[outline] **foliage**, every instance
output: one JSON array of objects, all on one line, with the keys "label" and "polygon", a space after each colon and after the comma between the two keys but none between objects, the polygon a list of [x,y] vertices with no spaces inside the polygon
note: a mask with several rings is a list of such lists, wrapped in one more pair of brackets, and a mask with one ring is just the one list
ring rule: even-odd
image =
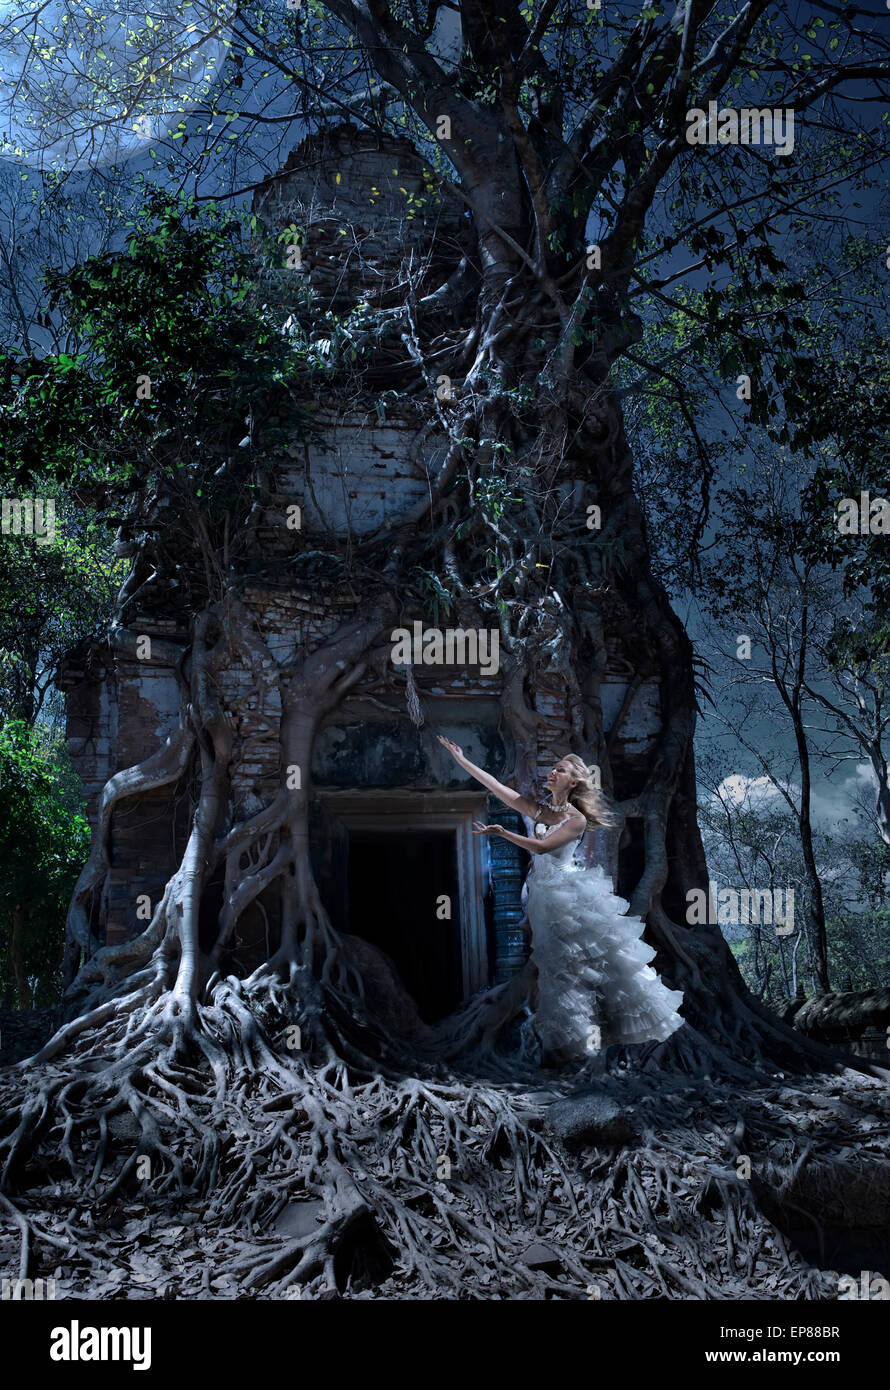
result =
[{"label": "foliage", "polygon": [[831,391],[814,392],[808,414],[808,429],[820,431],[829,443],[804,495],[805,532],[802,543],[806,555],[829,563],[842,574],[846,594],[856,594],[863,606],[863,622],[839,635],[834,648],[837,659],[867,664],[890,652],[890,554],[885,533],[841,534],[837,521],[837,504],[846,497],[858,500],[865,491],[874,499],[888,496],[888,459],[890,455],[890,342],[884,337],[870,343],[858,343],[835,362]]},{"label": "foliage", "polygon": [[39,716],[45,699],[51,691],[63,657],[87,635],[99,631],[108,615],[116,586],[122,578],[122,564],[111,555],[108,533],[89,506],[75,506],[64,492],[56,501],[54,534],[49,544],[39,543],[31,536],[5,535],[0,541],[3,563],[0,567],[0,719],[20,719],[31,725]]},{"label": "foliage", "polygon": [[89,848],[90,832],[81,807],[76,808],[76,783],[63,742],[48,738],[43,728],[30,729],[21,721],[9,721],[0,732],[0,861],[3,871],[0,893],[0,987],[7,997],[15,989],[20,1007],[39,1006],[57,1001],[66,908]]},{"label": "foliage", "polygon": [[199,210],[193,199],[152,190],[134,216],[126,252],[103,252],[70,269],[46,274],[50,310],[60,314],[77,345],[73,351],[23,359],[8,353],[0,363],[0,462],[7,484],[26,489],[37,482],[62,484],[104,509],[152,479],[174,483],[194,498],[203,497],[220,465],[237,447],[253,409],[293,382],[301,359],[251,293],[257,263],[243,242],[241,221],[210,206]]}]

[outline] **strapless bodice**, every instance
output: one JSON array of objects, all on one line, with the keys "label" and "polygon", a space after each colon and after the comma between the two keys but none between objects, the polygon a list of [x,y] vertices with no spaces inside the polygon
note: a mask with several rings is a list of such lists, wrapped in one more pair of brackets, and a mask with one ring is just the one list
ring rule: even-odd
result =
[{"label": "strapless bodice", "polygon": [[[569,841],[544,855],[535,856],[535,863],[546,861],[559,864],[564,866],[570,864],[578,844],[586,831],[582,830],[579,834]],[[565,820],[556,825],[550,826],[537,821],[534,826],[534,836],[538,839],[544,839],[551,833],[565,824]]]}]

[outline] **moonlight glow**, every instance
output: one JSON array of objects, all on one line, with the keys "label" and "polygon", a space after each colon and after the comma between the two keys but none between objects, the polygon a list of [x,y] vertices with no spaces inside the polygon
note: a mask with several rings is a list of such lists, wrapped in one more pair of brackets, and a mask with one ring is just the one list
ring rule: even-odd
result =
[{"label": "moonlight glow", "polygon": [[229,0],[157,0],[149,9],[137,8],[132,0],[118,0],[93,6],[81,0],[33,0],[28,4],[0,2],[0,157],[43,168],[78,169],[118,163],[133,156],[178,121],[172,119],[211,91],[226,56],[228,28],[237,9]]}]

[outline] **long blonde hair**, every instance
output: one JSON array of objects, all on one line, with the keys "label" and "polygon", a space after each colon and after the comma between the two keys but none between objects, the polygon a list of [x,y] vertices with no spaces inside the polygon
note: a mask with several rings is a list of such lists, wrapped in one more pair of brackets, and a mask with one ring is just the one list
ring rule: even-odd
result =
[{"label": "long blonde hair", "polygon": [[581,811],[588,821],[588,829],[597,826],[613,827],[618,824],[619,818],[612,808],[609,800],[605,793],[593,783],[595,765],[587,766],[577,754],[567,754],[559,761],[569,763],[577,779],[575,784],[566,794],[567,801]]}]

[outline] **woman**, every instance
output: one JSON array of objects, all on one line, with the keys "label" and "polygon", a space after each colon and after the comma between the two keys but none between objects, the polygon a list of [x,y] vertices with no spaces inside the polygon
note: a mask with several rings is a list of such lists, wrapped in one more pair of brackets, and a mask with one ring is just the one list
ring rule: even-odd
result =
[{"label": "woman", "polygon": [[535,855],[529,881],[527,910],[533,938],[532,958],[538,974],[538,1005],[534,1022],[548,1062],[558,1064],[584,1060],[610,1044],[631,1044],[667,1039],[684,1021],[676,1011],[683,999],[682,991],[668,990],[648,963],[656,953],[642,939],[644,924],[638,916],[627,917],[628,902],[614,895],[602,866],[585,869],[572,863],[574,851],[588,827],[615,824],[602,792],[592,785],[589,769],[577,755],[569,754],[554,765],[545,781],[552,801],[533,804],[469,761],[458,746],[440,735],[439,740],[456,762],[505,805],[535,820],[533,839],[497,826],[474,823],[475,833],[502,836]]}]

